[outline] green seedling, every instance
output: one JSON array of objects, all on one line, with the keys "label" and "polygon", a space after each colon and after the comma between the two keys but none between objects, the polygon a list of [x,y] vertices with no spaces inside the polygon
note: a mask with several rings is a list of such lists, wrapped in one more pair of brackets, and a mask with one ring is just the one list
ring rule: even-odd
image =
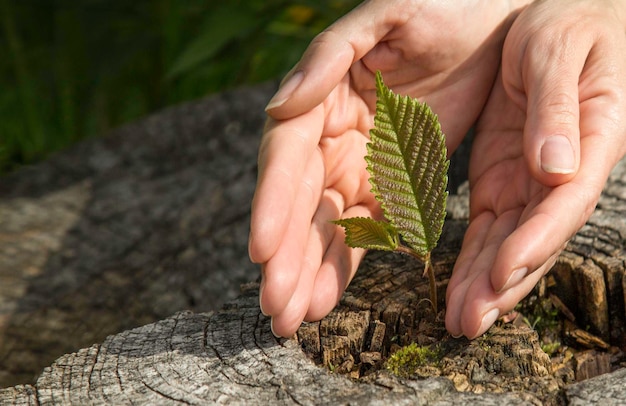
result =
[{"label": "green seedling", "polygon": [[437,296],[435,276],[431,261],[431,252],[436,246],[441,235],[446,213],[448,172],[449,164],[444,136],[437,118],[428,105],[409,97],[395,94],[384,84],[381,72],[376,73],[377,100],[374,127],[370,132],[370,141],[367,145],[366,161],[373,193],[381,205],[385,221],[361,217],[336,220],[335,223],[345,228],[346,235],[345,242],[350,247],[400,252],[415,257],[424,263],[424,275],[429,277],[430,295],[433,309],[437,314]]}]

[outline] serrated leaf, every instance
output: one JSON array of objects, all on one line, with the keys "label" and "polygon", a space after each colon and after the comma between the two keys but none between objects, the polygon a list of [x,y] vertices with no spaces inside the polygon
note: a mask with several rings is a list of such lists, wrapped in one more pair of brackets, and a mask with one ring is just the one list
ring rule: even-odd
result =
[{"label": "serrated leaf", "polygon": [[393,251],[399,246],[399,238],[398,233],[392,225],[386,222],[374,220],[370,218],[360,217],[355,217],[346,219],[336,220],[332,222],[345,228],[346,233],[345,244],[353,248],[358,248],[373,249],[389,251]]},{"label": "serrated leaf", "polygon": [[370,131],[371,140],[368,144],[368,155],[366,159],[371,177],[372,191],[381,203],[385,217],[398,231],[408,246],[425,259],[435,247],[441,234],[446,214],[445,210],[447,195],[447,173],[449,165],[444,136],[436,116],[427,105],[407,96],[396,95],[383,82],[382,75],[377,71],[376,81],[377,87],[377,101],[375,119],[375,128]]}]

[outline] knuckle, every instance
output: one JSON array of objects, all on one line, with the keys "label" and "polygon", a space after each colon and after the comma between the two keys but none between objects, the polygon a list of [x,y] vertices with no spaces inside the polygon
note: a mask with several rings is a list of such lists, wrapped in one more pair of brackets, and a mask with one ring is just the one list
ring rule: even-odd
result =
[{"label": "knuckle", "polygon": [[551,120],[556,124],[560,124],[568,126],[577,125],[579,120],[578,99],[563,89],[557,91],[547,93],[538,103],[544,111],[550,115]]}]

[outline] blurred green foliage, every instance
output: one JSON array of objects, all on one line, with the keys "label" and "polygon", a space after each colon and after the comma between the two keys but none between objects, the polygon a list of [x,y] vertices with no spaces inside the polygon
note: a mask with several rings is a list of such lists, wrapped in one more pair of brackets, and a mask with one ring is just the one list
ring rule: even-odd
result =
[{"label": "blurred green foliage", "polygon": [[88,136],[101,134],[114,127],[166,106],[197,98],[232,87],[280,77],[296,63],[306,46],[315,35],[357,4],[358,0],[226,0],[0,0],[0,173],[40,160],[50,153]]}]

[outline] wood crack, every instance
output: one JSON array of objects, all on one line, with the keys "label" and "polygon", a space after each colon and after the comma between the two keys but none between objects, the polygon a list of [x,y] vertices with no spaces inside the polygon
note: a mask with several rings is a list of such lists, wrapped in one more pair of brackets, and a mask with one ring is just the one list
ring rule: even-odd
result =
[{"label": "wood crack", "polygon": [[144,387],[153,392],[159,395],[159,397],[165,399],[179,403],[180,403],[188,405],[194,404],[189,402],[183,397],[181,398],[174,397],[164,392],[159,390],[151,385],[147,382],[143,380],[141,382]]}]

